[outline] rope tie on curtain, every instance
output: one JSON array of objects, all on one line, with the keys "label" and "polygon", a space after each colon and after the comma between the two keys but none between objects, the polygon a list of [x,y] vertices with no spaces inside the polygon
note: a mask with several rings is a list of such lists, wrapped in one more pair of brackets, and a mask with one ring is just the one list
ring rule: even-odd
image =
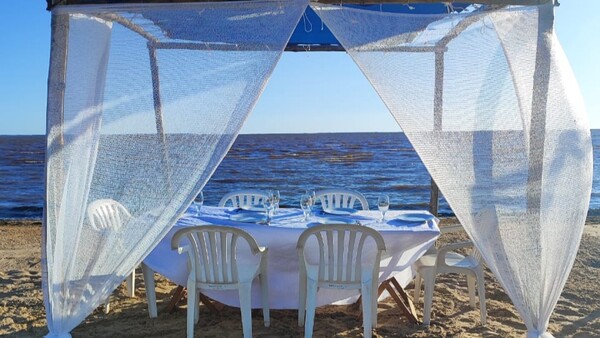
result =
[{"label": "rope tie on curtain", "polygon": [[311,22],[306,13],[305,11],[302,16],[304,28],[305,32],[309,33],[312,32],[313,27]]},{"label": "rope tie on curtain", "polygon": [[537,330],[531,330],[527,332],[527,338],[554,338],[554,336],[545,330],[542,334],[542,332]]},{"label": "rope tie on curtain", "polygon": [[71,334],[67,333],[49,333],[49,334],[44,337],[47,338],[70,338],[72,337]]}]

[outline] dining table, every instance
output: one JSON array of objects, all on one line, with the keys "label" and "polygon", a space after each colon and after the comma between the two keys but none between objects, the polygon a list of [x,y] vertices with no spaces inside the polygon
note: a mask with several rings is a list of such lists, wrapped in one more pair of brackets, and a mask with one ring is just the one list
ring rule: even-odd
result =
[{"label": "dining table", "polygon": [[[440,235],[439,220],[427,211],[419,210],[389,210],[382,221],[379,210],[356,210],[350,209],[328,210],[315,210],[306,220],[301,209],[293,208],[279,208],[270,219],[268,225],[261,209],[249,210],[221,207],[203,206],[198,214],[189,209],[144,260],[144,276],[153,276],[154,272],[161,274],[171,281],[181,286],[186,286],[189,270],[186,254],[181,254],[171,248],[171,239],[178,230],[188,227],[202,225],[218,225],[236,227],[249,233],[260,246],[268,247],[268,263],[269,305],[271,309],[297,309],[299,300],[298,296],[299,282],[299,261],[296,245],[299,237],[307,228],[320,224],[352,223],[376,229],[384,238],[386,250],[381,257],[379,279],[380,283],[392,279],[402,287],[406,287],[414,277],[413,263],[429,249]],[[359,290],[336,290],[323,288],[318,291],[317,306],[332,304],[349,304],[355,302],[359,296]],[[239,307],[239,298],[237,290],[201,290],[205,295],[219,302],[230,306]],[[259,283],[255,279],[252,289],[252,308],[262,307]],[[153,278],[146,283],[148,292],[155,299]]]}]

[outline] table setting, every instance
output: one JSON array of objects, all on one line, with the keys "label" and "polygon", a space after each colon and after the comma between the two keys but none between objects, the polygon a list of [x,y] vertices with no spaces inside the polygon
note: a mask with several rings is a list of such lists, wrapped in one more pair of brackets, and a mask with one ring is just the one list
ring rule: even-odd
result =
[{"label": "table setting", "polygon": [[[153,271],[161,274],[178,285],[186,285],[188,270],[186,257],[171,249],[170,241],[174,233],[183,227],[203,225],[218,225],[238,227],[251,234],[261,246],[269,247],[269,284],[270,306],[274,309],[293,309],[298,307],[297,291],[289,292],[298,289],[299,268],[296,243],[301,233],[307,228],[321,224],[358,224],[374,228],[381,233],[384,238],[387,250],[382,257],[380,268],[381,282],[394,277],[403,288],[413,279],[412,264],[432,245],[439,235],[438,219],[426,211],[412,210],[389,210],[389,199],[387,208],[383,213],[379,210],[359,210],[351,208],[323,208],[314,205],[314,198],[308,194],[309,198],[303,201],[304,195],[301,199],[300,208],[278,208],[276,199],[266,203],[269,205],[253,205],[236,208],[228,207],[200,206],[201,208],[192,205],[178,221],[167,235],[148,256],[144,261],[145,265]],[[347,304],[355,301],[358,296],[357,292],[350,290],[339,292],[319,291],[319,305],[332,304]],[[239,297],[233,292],[209,292],[207,296],[230,306],[239,306]],[[253,285],[252,307],[257,308],[261,306],[259,285]]]}]

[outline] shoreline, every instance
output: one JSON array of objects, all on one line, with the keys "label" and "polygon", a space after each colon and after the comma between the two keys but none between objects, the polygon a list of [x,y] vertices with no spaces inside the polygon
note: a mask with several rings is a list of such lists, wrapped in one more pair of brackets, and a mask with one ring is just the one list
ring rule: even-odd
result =
[{"label": "shoreline", "polygon": [[[488,269],[486,275],[486,301],[489,323],[484,327],[480,325],[478,309],[470,309],[464,276],[448,275],[437,275],[431,325],[426,327],[409,324],[389,297],[379,303],[378,310],[378,327],[374,331],[374,337],[521,337],[525,335],[525,328],[513,305]],[[0,335],[11,337],[25,337],[42,336],[47,333],[41,286],[41,220],[0,220]],[[126,297],[123,284],[111,296],[111,312],[105,315],[101,308],[97,309],[72,331],[73,337],[133,336],[138,337],[180,337],[185,335],[186,313],[185,302],[180,303],[174,313],[165,313],[164,308],[177,285],[155,274],[159,316],[155,320],[148,317],[141,272],[138,268],[136,279],[136,298]],[[574,336],[583,337],[600,336],[600,288],[597,281],[600,275],[600,224],[589,217],[574,266],[550,321],[549,331],[556,337]],[[324,306],[317,309],[314,337],[362,337],[362,322],[351,306]],[[241,337],[241,322],[239,309],[226,307],[219,313],[212,313],[202,304],[200,315],[200,322],[196,327],[196,336],[209,337]],[[271,328],[264,328],[260,311],[253,313],[253,331],[255,337],[301,337],[304,329],[297,327],[297,310],[271,310]],[[441,241],[454,241],[466,238],[464,234],[445,234]],[[455,218],[443,218],[441,225],[457,224]],[[417,303],[417,312],[421,317],[422,303]],[[412,297],[413,282],[406,289]]]}]

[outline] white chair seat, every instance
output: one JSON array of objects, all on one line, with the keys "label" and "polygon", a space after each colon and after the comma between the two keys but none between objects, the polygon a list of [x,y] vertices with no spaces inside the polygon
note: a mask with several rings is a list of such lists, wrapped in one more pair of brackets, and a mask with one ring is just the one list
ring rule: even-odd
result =
[{"label": "white chair seat", "polygon": [[417,273],[415,280],[414,299],[415,303],[419,301],[421,285],[422,279],[425,283],[423,322],[426,325],[430,325],[435,277],[438,273],[452,273],[465,274],[467,278],[470,303],[472,307],[476,307],[476,301],[475,297],[476,293],[475,282],[477,283],[477,291],[480,303],[480,313],[482,325],[486,325],[486,315],[485,296],[484,277],[481,258],[478,252],[474,249],[470,255],[465,256],[450,250],[455,250],[473,245],[471,241],[467,242],[450,244],[442,247],[435,253],[428,253],[421,257],[413,266]]},{"label": "white chair seat", "polygon": [[358,204],[362,210],[369,210],[369,206],[367,201],[365,197],[359,192],[353,190],[343,189],[326,189],[315,192],[316,199],[321,203],[323,210],[338,208],[355,208],[355,205]]},{"label": "white chair seat", "polygon": [[[362,283],[371,283],[373,275],[369,269],[363,269],[361,276],[361,282],[351,284],[347,284],[342,287],[338,287],[334,285],[330,285],[328,288],[350,289],[354,285],[356,289],[360,289]],[[306,269],[307,279],[318,283],[318,277],[319,265],[308,265],[307,263]]]},{"label": "white chair seat", "polygon": [[266,193],[262,191],[258,190],[249,189],[247,190],[241,190],[230,192],[224,195],[218,204],[219,207],[231,207],[235,208],[252,207],[258,206],[263,204],[265,199],[268,197]]},{"label": "white chair seat", "polygon": [[[255,239],[249,234],[241,229],[224,226],[197,226],[184,228],[176,232],[172,238],[171,247],[178,250],[180,254],[187,253],[188,257],[188,265],[190,269],[187,285],[188,293],[187,322],[187,338],[194,337],[194,326],[199,320],[199,293],[202,289],[219,290],[228,290],[239,289],[240,308],[242,317],[243,334],[245,338],[252,338],[251,299],[251,289],[253,280],[258,277],[261,286],[264,326],[270,326],[270,316],[268,290],[267,261],[267,248],[258,246]],[[238,244],[245,241],[250,250],[249,254],[258,258],[253,264],[249,263],[238,262]],[[187,245],[183,240],[187,239]]]},{"label": "white chair seat", "polygon": [[[132,217],[128,210],[120,203],[112,199],[98,199],[89,204],[87,208],[87,215],[91,228],[98,232],[120,232],[123,227],[130,221]],[[135,296],[135,269],[127,276],[126,285],[127,294],[130,298]],[[109,295],[105,301],[104,308],[104,313],[109,313],[110,309]]]},{"label": "white chair seat", "polygon": [[[445,263],[449,266],[455,268],[459,268],[472,269],[476,267],[480,264],[474,257],[470,256],[464,256],[458,253],[454,252],[447,252],[445,256]],[[418,269],[422,267],[431,267],[435,266],[437,258],[437,254],[428,254],[421,257],[414,265]]]},{"label": "white chair seat", "polygon": [[[304,231],[298,240],[297,246],[300,265],[298,322],[299,326],[305,325],[305,338],[312,338],[316,306],[317,292],[319,288],[340,289],[357,289],[361,291],[363,311],[363,334],[365,338],[372,337],[372,329],[377,323],[377,298],[379,270],[381,254],[385,249],[385,244],[381,235],[376,230],[358,225],[338,224],[325,224],[310,228]],[[305,246],[308,238],[315,238],[318,249],[311,246],[310,250],[318,250],[318,264],[309,261],[305,255]],[[366,259],[363,254],[365,241],[374,242],[377,253],[370,259]]]}]

